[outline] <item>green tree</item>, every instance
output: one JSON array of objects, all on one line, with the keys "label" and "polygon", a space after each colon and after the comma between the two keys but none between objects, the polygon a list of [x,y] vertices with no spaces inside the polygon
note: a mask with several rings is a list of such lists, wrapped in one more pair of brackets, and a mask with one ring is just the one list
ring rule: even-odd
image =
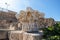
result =
[{"label": "green tree", "polygon": [[50,27],[46,28],[43,29],[44,36],[43,37],[47,40],[60,40],[60,23],[56,23],[55,25]]}]

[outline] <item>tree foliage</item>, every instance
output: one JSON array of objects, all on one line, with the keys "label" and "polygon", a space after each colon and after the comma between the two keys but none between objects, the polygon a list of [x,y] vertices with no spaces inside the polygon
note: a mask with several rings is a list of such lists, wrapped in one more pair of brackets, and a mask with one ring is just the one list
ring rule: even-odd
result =
[{"label": "tree foliage", "polygon": [[60,23],[56,23],[56,24],[50,27],[46,28],[43,29],[44,35],[43,37],[47,40],[60,40]]}]

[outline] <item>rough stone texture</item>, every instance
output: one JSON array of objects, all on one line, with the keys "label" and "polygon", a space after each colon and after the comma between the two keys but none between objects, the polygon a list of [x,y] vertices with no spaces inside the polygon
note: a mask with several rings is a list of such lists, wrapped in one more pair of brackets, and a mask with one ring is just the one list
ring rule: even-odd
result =
[{"label": "rough stone texture", "polygon": [[2,11],[0,11],[0,29],[9,29],[10,24],[12,23],[13,25],[13,22],[17,22],[16,15],[15,17],[16,13],[17,12],[9,11],[8,9],[8,12]]},{"label": "rough stone texture", "polygon": [[41,35],[37,33],[24,33],[23,36],[24,34],[23,39],[24,40],[41,40],[41,36],[40,38]]},{"label": "rough stone texture", "polygon": [[23,40],[23,33],[20,31],[11,31],[9,36],[9,40]]},{"label": "rough stone texture", "polygon": [[42,35],[39,33],[30,33],[19,31],[11,31],[10,33],[9,40],[42,40]]},{"label": "rough stone texture", "polygon": [[[16,24],[13,23],[18,21],[17,20],[15,16],[16,15],[16,12],[10,11],[8,10],[8,12],[2,10],[2,11],[0,10],[0,39],[6,39],[8,35],[7,32],[10,29],[12,30],[14,29],[14,26],[16,27]],[[13,26],[13,25],[15,25]],[[12,24],[12,25],[11,24]],[[12,28],[12,29],[11,29]]]}]

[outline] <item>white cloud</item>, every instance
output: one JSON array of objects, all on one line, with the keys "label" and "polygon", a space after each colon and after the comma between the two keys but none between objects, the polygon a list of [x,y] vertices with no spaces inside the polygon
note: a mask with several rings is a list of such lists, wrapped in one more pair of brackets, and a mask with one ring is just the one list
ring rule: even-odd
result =
[{"label": "white cloud", "polygon": [[9,4],[8,9],[13,10],[17,10],[15,9],[19,10],[20,7],[22,9],[27,7],[31,5],[30,4],[29,0],[0,0],[0,7],[5,8],[7,8],[7,5],[5,3]]},{"label": "white cloud", "polygon": [[[15,0],[0,0],[0,7],[7,9],[7,6],[8,4],[8,9],[9,9],[14,7],[15,5]],[[7,5],[6,4],[4,3],[7,3]]]}]

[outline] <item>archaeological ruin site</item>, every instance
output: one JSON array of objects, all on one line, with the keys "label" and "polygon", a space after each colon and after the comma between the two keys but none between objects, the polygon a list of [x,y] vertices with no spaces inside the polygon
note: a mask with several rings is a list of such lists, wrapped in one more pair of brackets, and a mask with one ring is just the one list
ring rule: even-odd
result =
[{"label": "archaeological ruin site", "polygon": [[39,30],[42,28],[49,28],[47,27],[51,26],[55,24],[55,20],[52,18],[45,18],[45,14],[42,12],[37,11],[39,10],[35,10],[29,7],[27,7],[26,10],[22,10],[18,13],[13,11],[8,10],[6,11],[0,10],[0,40],[42,40],[43,36],[42,38],[43,34],[43,31]]}]

